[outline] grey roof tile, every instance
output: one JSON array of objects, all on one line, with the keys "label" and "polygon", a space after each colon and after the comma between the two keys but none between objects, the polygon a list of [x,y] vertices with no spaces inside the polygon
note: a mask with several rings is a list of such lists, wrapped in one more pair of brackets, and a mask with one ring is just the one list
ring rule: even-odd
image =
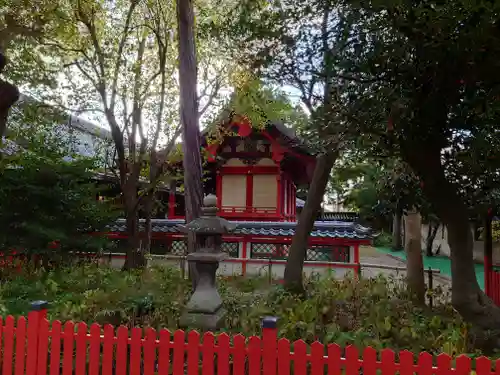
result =
[{"label": "grey roof tile", "polygon": [[[334,238],[368,240],[374,238],[371,229],[351,222],[329,221],[316,221],[311,232],[311,237]],[[273,236],[293,236],[295,233],[296,222],[265,222],[231,221],[231,223],[237,224],[237,228],[232,234],[252,235]],[[152,222],[152,231],[156,233],[180,233],[177,226],[185,224],[184,220],[154,219]],[[113,224],[107,227],[110,232],[124,232],[126,228],[126,224],[124,219],[119,219]],[[144,222],[142,219],[140,225],[140,230],[144,229]]]}]

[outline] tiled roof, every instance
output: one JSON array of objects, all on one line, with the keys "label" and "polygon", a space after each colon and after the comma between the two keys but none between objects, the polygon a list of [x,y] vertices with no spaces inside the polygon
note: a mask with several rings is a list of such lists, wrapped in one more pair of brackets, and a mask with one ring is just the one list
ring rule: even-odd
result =
[{"label": "tiled roof", "polygon": [[338,221],[353,222],[359,219],[359,214],[355,212],[324,212],[320,215],[320,219],[324,221]]},{"label": "tiled roof", "polygon": [[[368,240],[374,238],[370,229],[351,222],[331,221],[316,221],[310,236],[314,237]],[[265,236],[293,236],[295,232],[296,222],[286,222],[230,221],[238,226],[232,234],[258,235]],[[161,232],[166,233],[179,233],[177,226],[186,224],[184,220],[152,219],[152,231],[157,233]],[[125,219],[120,219],[108,227],[109,232],[124,232],[126,224]],[[141,231],[145,222],[141,219]]]}]

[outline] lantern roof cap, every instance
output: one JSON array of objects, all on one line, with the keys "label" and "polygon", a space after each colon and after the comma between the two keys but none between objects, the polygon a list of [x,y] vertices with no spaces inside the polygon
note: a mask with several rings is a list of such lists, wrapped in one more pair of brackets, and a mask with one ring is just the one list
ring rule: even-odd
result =
[{"label": "lantern roof cap", "polygon": [[215,195],[209,194],[203,200],[202,214],[200,217],[193,220],[189,223],[185,225],[178,225],[177,228],[184,233],[192,233],[206,235],[213,235],[224,234],[232,232],[237,228],[237,224],[232,223],[223,218],[217,216],[217,199]]}]

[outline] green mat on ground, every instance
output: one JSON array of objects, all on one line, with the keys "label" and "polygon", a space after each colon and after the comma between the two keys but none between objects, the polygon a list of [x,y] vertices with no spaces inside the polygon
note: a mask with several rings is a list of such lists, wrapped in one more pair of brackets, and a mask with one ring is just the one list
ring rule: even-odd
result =
[{"label": "green mat on ground", "polygon": [[[441,256],[437,256],[431,257],[424,256],[423,259],[425,268],[439,269],[441,273],[445,276],[451,277],[451,262],[449,258]],[[482,290],[484,290],[484,268],[483,264],[475,264],[475,268],[476,276],[478,283]],[[377,251],[397,257],[401,259],[406,260],[406,253],[403,251],[397,251],[395,252],[388,248],[376,247]]]}]

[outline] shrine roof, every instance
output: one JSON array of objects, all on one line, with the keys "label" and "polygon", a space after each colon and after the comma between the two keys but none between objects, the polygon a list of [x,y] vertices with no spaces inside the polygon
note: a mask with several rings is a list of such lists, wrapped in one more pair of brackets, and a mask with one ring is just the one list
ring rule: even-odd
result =
[{"label": "shrine roof", "polygon": [[[371,229],[352,222],[334,221],[316,221],[311,232],[311,237],[320,238],[332,238],[362,240],[371,240],[374,236]],[[252,221],[230,221],[230,223],[237,224],[237,229],[230,234],[237,235],[275,236],[278,237],[289,237],[294,235],[297,222],[274,222]],[[177,225],[185,225],[185,220],[156,219],[152,219],[152,233],[181,233]],[[127,229],[125,219],[119,219],[113,224],[107,227],[110,232],[123,232]],[[144,230],[144,220],[140,220],[140,230]]]},{"label": "shrine roof", "polygon": [[[273,131],[272,130],[277,131],[285,142],[289,147],[296,150],[309,155],[313,155],[310,149],[304,141],[295,133],[294,129],[287,127],[284,123],[276,122],[270,122],[264,128],[259,130]],[[207,127],[201,132],[202,140],[202,144],[206,144],[206,137],[209,136],[214,129],[213,127]],[[223,126],[230,126],[229,123]],[[257,130],[254,127],[253,130]]]}]

